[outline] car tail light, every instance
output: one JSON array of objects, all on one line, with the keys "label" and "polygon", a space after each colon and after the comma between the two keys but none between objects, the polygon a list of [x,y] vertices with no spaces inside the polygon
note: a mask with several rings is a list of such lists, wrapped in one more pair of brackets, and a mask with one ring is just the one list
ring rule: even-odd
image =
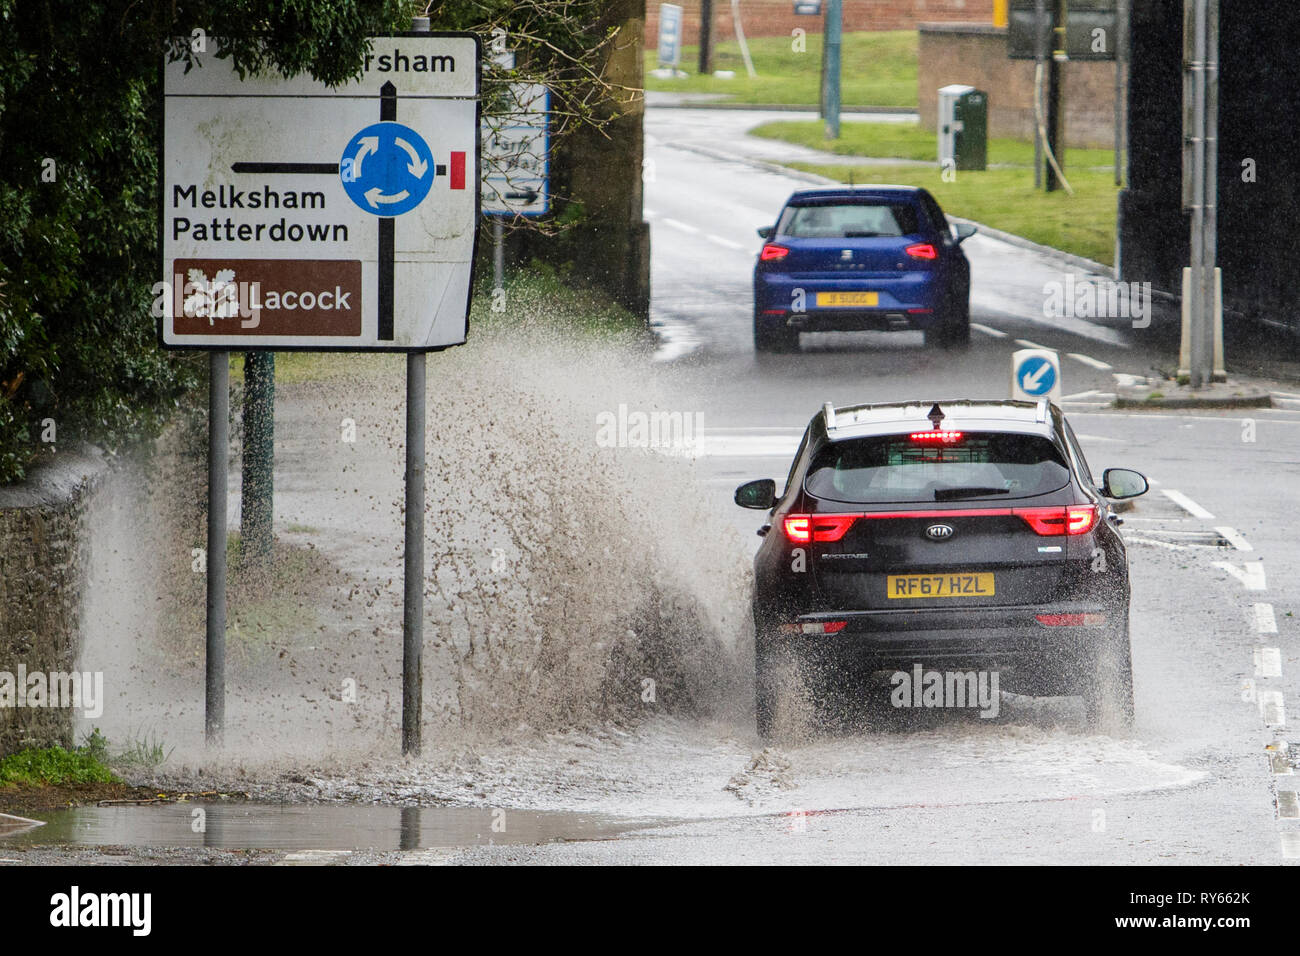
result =
[{"label": "car tail light", "polygon": [[959,431],[937,430],[910,433],[910,440],[918,442],[928,442],[933,443],[937,442],[946,443],[956,442],[961,440],[963,433]]},{"label": "car tail light", "polygon": [[772,243],[767,243],[762,248],[759,258],[763,261],[777,260],[785,258],[789,252],[789,248]]},{"label": "car tail light", "polygon": [[905,252],[910,256],[914,258],[930,260],[936,259],[938,254],[935,246],[928,243],[918,243],[906,247]]},{"label": "car tail light", "polygon": [[1095,505],[1081,505],[1064,507],[1016,509],[1015,513],[1029,524],[1037,534],[1047,536],[1084,534],[1092,530],[1098,518]]},{"label": "car tail light", "polygon": [[1042,614],[1036,615],[1036,619],[1045,626],[1074,626],[1097,627],[1106,625],[1106,615],[1101,613],[1066,613],[1062,614]]},{"label": "car tail light", "polygon": [[786,622],[779,627],[781,631],[788,634],[827,635],[836,634],[844,630],[848,621],[804,622]]},{"label": "car tail light", "polygon": [[783,528],[788,540],[796,544],[806,544],[812,541],[821,542],[835,542],[841,539],[859,515],[851,514],[805,515],[793,514],[783,518]]}]

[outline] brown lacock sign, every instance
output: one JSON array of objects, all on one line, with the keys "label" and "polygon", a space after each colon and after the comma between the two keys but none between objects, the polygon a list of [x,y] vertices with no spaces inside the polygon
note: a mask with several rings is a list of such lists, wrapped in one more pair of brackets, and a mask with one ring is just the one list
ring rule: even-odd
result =
[{"label": "brown lacock sign", "polygon": [[175,335],[231,335],[361,336],[362,326],[362,263],[358,260],[178,259],[172,262],[171,277]]}]

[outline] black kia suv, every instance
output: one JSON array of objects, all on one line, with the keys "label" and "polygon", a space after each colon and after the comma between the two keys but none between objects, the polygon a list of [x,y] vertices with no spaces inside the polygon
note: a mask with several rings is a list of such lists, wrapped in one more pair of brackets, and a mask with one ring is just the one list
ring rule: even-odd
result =
[{"label": "black kia suv", "polygon": [[1061,409],[1046,401],[950,401],[826,407],[810,421],[779,499],[772,479],[748,482],[735,491],[737,505],[771,512],[755,562],[754,615],[757,725],[761,735],[770,735],[790,687],[789,669],[798,668],[804,696],[820,712],[862,692],[879,671],[908,672],[917,667],[997,673],[1001,688],[1028,695],[1082,695],[1090,727],[1122,730],[1132,723],[1133,701],[1128,623],[1130,592],[1126,551],[1110,501],[1145,494],[1147,479],[1131,469],[1109,468],[1096,485],[1077,441]]}]

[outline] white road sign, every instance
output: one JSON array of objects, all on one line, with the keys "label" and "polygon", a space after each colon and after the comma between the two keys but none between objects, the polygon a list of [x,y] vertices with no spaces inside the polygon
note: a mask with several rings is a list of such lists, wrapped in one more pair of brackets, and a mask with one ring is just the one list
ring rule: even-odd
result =
[{"label": "white road sign", "polygon": [[423,351],[459,344],[465,341],[479,198],[472,176],[479,165],[479,41],[471,34],[418,33],[373,38],[363,78],[332,89],[307,77],[238,77],[228,60],[205,54],[188,74],[181,62],[164,66],[163,190],[161,215],[165,301],[160,324],[161,342],[171,348]]},{"label": "white road sign", "polygon": [[482,212],[491,215],[514,215],[537,216],[549,213],[549,90],[542,84],[516,83],[509,86],[507,109],[502,113],[484,116],[482,127]]}]

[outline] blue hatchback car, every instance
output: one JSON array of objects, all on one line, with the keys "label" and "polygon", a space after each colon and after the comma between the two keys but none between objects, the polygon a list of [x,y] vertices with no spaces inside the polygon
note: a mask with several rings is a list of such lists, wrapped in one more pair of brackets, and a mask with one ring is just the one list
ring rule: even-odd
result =
[{"label": "blue hatchback car", "polygon": [[796,191],[787,201],[774,226],[757,230],[765,241],[754,268],[754,340],[758,352],[797,351],[800,332],[922,329],[927,345],[962,346],[969,342],[969,263],[959,245],[977,231],[970,225],[951,226],[935,199],[923,187],[870,185]]}]

